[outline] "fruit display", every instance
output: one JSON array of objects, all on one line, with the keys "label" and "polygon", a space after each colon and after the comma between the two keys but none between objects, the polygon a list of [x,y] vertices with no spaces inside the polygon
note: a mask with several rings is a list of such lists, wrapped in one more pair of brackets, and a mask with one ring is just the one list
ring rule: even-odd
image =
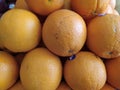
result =
[{"label": "fruit display", "polygon": [[120,90],[120,14],[120,0],[0,0],[0,76],[0,90]]}]

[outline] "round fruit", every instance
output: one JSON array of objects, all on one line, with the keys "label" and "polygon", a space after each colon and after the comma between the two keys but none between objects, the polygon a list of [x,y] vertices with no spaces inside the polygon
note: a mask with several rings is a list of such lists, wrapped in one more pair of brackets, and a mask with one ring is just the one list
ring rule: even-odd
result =
[{"label": "round fruit", "polygon": [[110,1],[111,0],[71,0],[71,4],[73,9],[74,10],[82,16],[83,18],[88,19],[94,17],[94,16],[104,14],[108,5]]},{"label": "round fruit", "polygon": [[7,90],[26,90],[23,88],[23,84],[22,86],[21,81],[19,81],[9,89]]},{"label": "round fruit", "polygon": [[120,71],[119,73],[120,69],[120,57],[117,57],[117,58],[106,60],[105,63],[107,74],[107,82],[110,83],[110,84],[118,89],[120,89]]},{"label": "round fruit", "polygon": [[28,6],[25,0],[17,0],[15,4],[15,8],[19,8],[29,10]]},{"label": "round fruit", "polygon": [[58,86],[61,80],[62,76],[62,65],[60,60],[57,56],[53,54],[45,48],[37,48],[31,51],[25,56],[21,65],[20,74],[21,81],[23,86],[25,89],[26,90],[56,90],[56,89]]},{"label": "round fruit", "polygon": [[16,81],[18,77],[18,68],[17,63],[14,58],[13,56],[6,52],[2,51],[0,51],[0,76],[1,74],[0,79],[0,90],[6,90],[12,86]]},{"label": "round fruit", "polygon": [[64,4],[64,0],[25,0],[28,6],[32,11],[41,15],[47,15],[54,11],[59,9],[62,8],[63,4]]},{"label": "round fruit", "polygon": [[67,84],[66,82],[62,81],[56,90],[72,90]]},{"label": "round fruit", "polygon": [[117,90],[110,85],[106,83],[102,88],[102,89],[99,90]]},{"label": "round fruit", "polygon": [[100,90],[104,85],[106,81],[106,71],[105,66],[103,62],[99,57],[94,54],[90,52],[84,51],[82,51],[78,53],[73,59],[74,60],[67,60],[64,66],[64,77],[69,86],[74,90]]},{"label": "round fruit", "polygon": [[[86,26],[84,21],[81,16],[74,12],[66,9],[60,9],[62,10],[58,10],[49,15],[46,20],[43,26],[42,35],[43,41],[49,50],[56,54],[60,56],[70,56],[79,52],[79,51],[83,46],[86,40]],[[51,22],[52,20],[52,24]]]},{"label": "round fruit", "polygon": [[0,20],[0,40],[5,48],[9,49],[10,51],[17,52],[25,52],[30,50],[36,47],[38,44],[40,40],[41,36],[41,24],[39,20],[36,15],[29,11],[21,9],[12,9],[3,14]]},{"label": "round fruit", "polygon": [[99,56],[105,58],[114,58],[120,56],[120,16],[111,14],[107,14],[109,15],[105,15],[101,17],[97,17],[91,20],[88,25],[87,41],[87,44],[88,48]]}]

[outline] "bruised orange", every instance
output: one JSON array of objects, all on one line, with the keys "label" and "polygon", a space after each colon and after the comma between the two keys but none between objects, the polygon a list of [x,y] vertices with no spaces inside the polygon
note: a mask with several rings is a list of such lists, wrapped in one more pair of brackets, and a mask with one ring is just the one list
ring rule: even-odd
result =
[{"label": "bruised orange", "polygon": [[58,10],[49,15],[46,20],[43,26],[42,31],[42,37],[43,41],[48,49],[54,53],[60,56],[70,56],[79,52],[79,51],[83,46],[86,40],[86,26],[84,21],[82,17],[78,14],[70,10],[64,9],[60,9],[62,10]]},{"label": "bruised orange", "polygon": [[114,58],[120,56],[120,16],[111,14],[107,14],[109,15],[100,16],[102,17],[97,17],[91,20],[88,25],[87,38],[87,47],[93,52],[99,56],[103,58]]}]

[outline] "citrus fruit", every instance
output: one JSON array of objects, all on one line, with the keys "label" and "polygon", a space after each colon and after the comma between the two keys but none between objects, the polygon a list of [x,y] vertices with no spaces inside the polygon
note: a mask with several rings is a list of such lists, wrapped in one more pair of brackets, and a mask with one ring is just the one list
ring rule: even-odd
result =
[{"label": "citrus fruit", "polygon": [[56,90],[72,90],[65,81],[62,81]]},{"label": "citrus fruit", "polygon": [[117,57],[117,58],[106,60],[105,59],[105,63],[107,74],[107,82],[111,84],[112,86],[118,88],[116,89],[120,89],[120,76],[119,78],[120,74],[120,71],[119,73],[120,69],[120,57]]},{"label": "citrus fruit", "polygon": [[15,7],[16,8],[24,9],[29,10],[28,6],[25,0],[16,0]]},{"label": "citrus fruit", "polygon": [[16,81],[18,77],[18,67],[17,62],[16,62],[14,57],[10,54],[6,52],[2,51],[0,51],[0,76],[1,74],[0,79],[0,90],[6,90],[12,86]]},{"label": "citrus fruit", "polygon": [[53,54],[48,50],[45,48],[37,48],[27,53],[23,60],[22,65],[21,63],[20,76],[22,84],[25,89],[26,90],[56,90],[56,89],[58,86],[61,80],[62,76],[62,65],[60,60],[59,57]]},{"label": "citrus fruit", "polygon": [[97,56],[93,53],[91,52],[85,51],[81,51],[76,55],[75,55],[73,59],[67,60],[64,66],[64,77],[69,86],[74,90],[100,90],[104,85],[106,81],[106,71],[105,66],[102,60]]},{"label": "citrus fruit", "polygon": [[12,9],[3,14],[0,20],[0,40],[2,43],[4,47],[13,52],[25,52],[30,50],[34,48],[38,45],[41,38],[41,24],[39,20],[36,15],[31,12],[27,10],[19,9]]},{"label": "citrus fruit", "polygon": [[7,90],[26,90],[23,88],[23,84],[22,86],[21,81],[17,81],[10,89]]},{"label": "citrus fruit", "polygon": [[112,86],[107,83],[102,87],[103,88],[99,90],[116,90],[116,89],[112,87]]},{"label": "citrus fruit", "polygon": [[[43,26],[42,31],[42,35],[43,41],[48,49],[54,53],[60,56],[70,56],[79,52],[79,51],[83,46],[86,40],[86,26],[84,21],[82,17],[78,14],[70,10],[64,9],[60,9],[62,10],[58,10],[50,14],[47,18]],[[51,22],[52,20],[52,24]]]},{"label": "citrus fruit", "polygon": [[111,0],[71,0],[72,9],[78,13],[84,18],[87,19],[94,17],[94,16],[104,14],[108,5],[110,1]]},{"label": "citrus fruit", "polygon": [[95,53],[99,56],[103,58],[114,58],[119,56],[120,54],[120,46],[119,48],[120,44],[120,16],[111,14],[107,14],[109,15],[100,16],[102,17],[97,17],[91,20],[88,25],[87,38],[87,45],[90,50]]},{"label": "citrus fruit", "polygon": [[42,15],[47,15],[54,11],[59,9],[62,8],[63,4],[64,4],[64,0],[25,0],[27,4],[30,9],[31,10],[36,13]]}]

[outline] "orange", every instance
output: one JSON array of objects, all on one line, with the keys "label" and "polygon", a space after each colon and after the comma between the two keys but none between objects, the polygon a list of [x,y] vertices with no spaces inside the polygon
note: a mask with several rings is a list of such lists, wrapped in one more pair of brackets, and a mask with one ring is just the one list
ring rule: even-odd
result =
[{"label": "orange", "polygon": [[62,81],[56,90],[72,90],[65,81]]},{"label": "orange", "polygon": [[10,89],[7,90],[26,90],[23,88],[23,84],[22,86],[21,81],[17,81]]},{"label": "orange", "polygon": [[64,4],[64,0],[25,0],[27,4],[30,9],[31,10],[36,13],[42,15],[47,15],[54,11],[58,10],[58,9],[62,8],[63,4]]},{"label": "orange", "polygon": [[105,13],[107,7],[110,1],[111,0],[71,0],[72,9],[81,15],[83,18],[88,19],[93,17],[97,15],[101,15]]},{"label": "orange", "polygon": [[102,87],[103,88],[99,90],[116,90],[116,89],[112,87],[112,86],[107,83]]},{"label": "orange", "polygon": [[107,14],[109,15],[100,16],[102,17],[97,17],[93,19],[89,22],[88,27],[87,40],[86,42],[89,49],[96,54],[101,57],[106,58],[114,58],[120,56],[120,16],[111,14]]},{"label": "orange", "polygon": [[102,60],[97,56],[93,53],[92,52],[84,51],[80,51],[78,54],[72,57],[74,59],[70,60],[67,60],[64,66],[64,77],[69,86],[74,90],[100,90],[104,85],[106,81],[106,71],[105,66]]},{"label": "orange", "polygon": [[38,45],[40,40],[41,40],[41,24],[39,20],[36,15],[31,12],[27,10],[19,9],[10,9],[12,10],[8,10],[6,13],[5,12],[2,16],[0,20],[1,20],[0,23],[0,40],[2,43],[3,47],[4,47],[13,52],[25,52],[30,50],[34,48]]},{"label": "orange", "polygon": [[117,57],[117,58],[106,60],[105,63],[107,74],[107,82],[110,83],[110,84],[118,89],[120,89],[120,71],[119,73],[120,69],[120,57]]},{"label": "orange", "polygon": [[26,54],[21,65],[20,74],[21,81],[23,86],[25,89],[26,90],[56,90],[58,86],[60,83],[62,76],[62,64],[58,56],[55,55],[45,48],[37,48],[31,51]]},{"label": "orange", "polygon": [[10,54],[6,52],[2,51],[0,51],[0,90],[6,90],[12,86],[16,81],[18,77],[18,67],[17,62],[16,62],[14,57]]},{"label": "orange", "polygon": [[24,9],[29,10],[28,6],[25,0],[16,0],[15,7],[16,8]]},{"label": "orange", "polygon": [[[56,54],[60,56],[70,56],[79,52],[79,51],[83,46],[86,40],[86,26],[84,21],[82,17],[78,14],[70,10],[64,9],[60,9],[62,10],[58,10],[49,15],[46,20],[43,26],[42,31],[42,35],[43,41],[49,50]],[[52,24],[51,22],[52,20]]]},{"label": "orange", "polygon": [[116,0],[110,0],[110,3],[109,3],[113,9],[115,8],[116,4]]}]

